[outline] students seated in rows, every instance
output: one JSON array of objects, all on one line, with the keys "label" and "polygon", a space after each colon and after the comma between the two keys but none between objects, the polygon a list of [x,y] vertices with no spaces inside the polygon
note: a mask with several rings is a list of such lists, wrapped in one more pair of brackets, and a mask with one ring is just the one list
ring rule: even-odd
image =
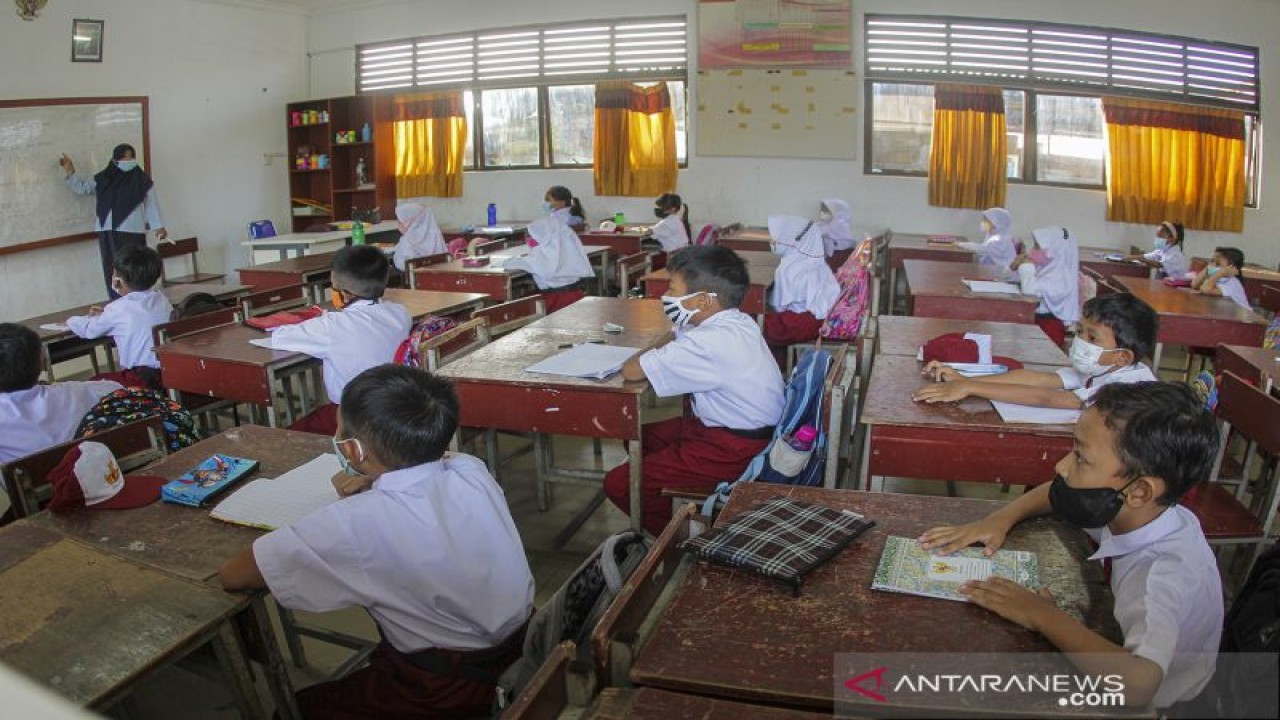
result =
[{"label": "students seated in rows", "polygon": [[422,204],[409,202],[397,205],[395,211],[401,237],[394,250],[393,263],[395,268],[403,272],[407,261],[418,258],[447,252],[447,248],[441,231],[432,210]]},{"label": "students seated in rows", "polygon": [[[671,516],[671,499],[660,496],[663,487],[710,492],[720,481],[737,479],[753,456],[764,448],[780,418],[784,406],[782,376],[753,318],[737,310],[749,285],[746,263],[730,249],[717,246],[690,246],[670,255],[670,295],[662,298],[664,310],[674,325],[674,335],[663,345],[628,360],[621,373],[626,380],[647,379],[660,398],[690,393],[692,414],[643,426],[643,525],[650,533],[658,534]],[[622,464],[605,475],[605,493],[623,511],[629,510],[629,464]]]},{"label": "students seated in rows", "polygon": [[549,188],[544,195],[543,210],[566,226],[577,229],[585,228],[586,220],[586,214],[578,198],[566,187],[557,185]]},{"label": "students seated in rows", "polygon": [[36,332],[25,326],[14,323],[0,323],[0,463],[7,462],[73,439],[81,421],[103,396],[122,388],[121,384],[111,381],[63,382],[47,385],[38,383],[42,367],[41,342]]},{"label": "students seated in rows", "polygon": [[291,525],[265,535],[225,563],[218,574],[226,590],[269,590],[282,606],[316,613],[361,606],[375,619],[383,639],[364,668],[340,679],[306,688],[297,695],[303,717],[467,717],[489,713],[497,676],[521,655],[525,627],[531,615],[534,585],[521,541],[502,491],[480,460],[468,455],[445,453],[460,417],[457,398],[447,380],[405,366],[385,365],[362,372],[348,384],[341,399],[340,427],[333,443],[344,470],[332,479],[340,499]]},{"label": "students seated in rows", "polygon": [[1000,375],[966,378],[944,364],[934,360],[926,366],[924,372],[940,382],[923,387],[913,395],[913,399],[930,403],[958,401],[971,396],[1025,405],[1069,409],[1082,408],[1104,385],[1157,380],[1147,363],[1153,355],[1158,329],[1158,314],[1141,299],[1125,292],[1095,297],[1086,303],[1079,333],[1073,340],[1070,351],[1072,367],[1060,369],[1055,373],[1018,369]]},{"label": "students seated in rows", "polygon": [[283,326],[271,332],[271,346],[276,349],[301,352],[323,360],[323,378],[329,401],[293,424],[291,429],[331,436],[337,428],[338,407],[335,403],[351,380],[366,369],[392,361],[401,342],[408,337],[412,322],[408,312],[401,304],[382,301],[390,265],[377,247],[362,245],[344,247],[335,254],[331,270],[332,301],[337,310],[299,324]]},{"label": "students seated in rows", "polygon": [[585,292],[578,287],[583,279],[592,276],[594,272],[583,245],[577,233],[555,218],[543,218],[533,222],[528,228],[526,243],[528,247],[527,254],[506,260],[504,268],[521,269],[529,272],[538,288],[544,294],[548,313],[553,312],[569,305],[585,296]]},{"label": "students seated in rows", "polygon": [[1022,520],[1051,512],[1062,521],[1084,529],[1099,545],[1090,558],[1109,565],[1115,617],[1125,638],[1119,646],[1089,629],[1054,603],[1052,585],[1035,592],[1002,578],[967,583],[962,590],[969,600],[1047,638],[1084,673],[1122,675],[1127,705],[1163,708],[1194,698],[1213,676],[1223,619],[1222,588],[1217,564],[1196,516],[1177,502],[1187,491],[1210,476],[1219,436],[1212,416],[1185,384],[1145,382],[1104,387],[1075,426],[1075,449],[1058,463],[1053,483],[1041,485],[983,519],[966,525],[934,528],[921,535],[924,547],[947,554],[976,543],[984,545],[988,554],[997,551],[1012,528]]},{"label": "students seated in rows", "polygon": [[957,243],[957,247],[973,252],[975,256],[975,261],[984,265],[993,265],[1000,268],[1009,268],[1018,255],[1012,234],[1012,216],[1005,208],[990,208],[982,213],[980,228],[985,238],[982,243],[964,242]]},{"label": "students seated in rows", "polygon": [[1192,282],[1192,287],[1202,294],[1229,298],[1238,305],[1248,310],[1252,309],[1243,285],[1239,278],[1244,266],[1245,259],[1242,251],[1233,247],[1219,247],[1215,249],[1210,263],[1198,272]]},{"label": "students seated in rows", "polygon": [[115,255],[112,288],[120,297],[100,308],[91,308],[89,315],[69,317],[66,321],[68,328],[79,337],[92,339],[110,336],[117,347],[121,372],[100,374],[94,379],[111,380],[126,386],[162,390],[160,364],[153,350],[153,328],[170,320],[173,307],[161,290],[154,289],[161,276],[162,261],[156,250],[143,246],[130,245],[120,249]]},{"label": "students seated in rows", "polygon": [[1185,230],[1181,223],[1165,221],[1158,226],[1153,243],[1153,251],[1143,254],[1128,255],[1125,259],[1138,261],[1157,270],[1160,277],[1184,278],[1189,270],[1189,263],[1183,252]]},{"label": "students seated in rows", "polygon": [[839,251],[852,249],[856,246],[858,239],[853,236],[851,224],[851,212],[848,203],[839,199],[831,198],[822,200],[819,207],[817,227],[823,242],[825,255],[829,257]]},{"label": "students seated in rows", "polygon": [[1039,296],[1040,302],[1036,310],[1035,321],[1057,346],[1061,347],[1065,341],[1067,328],[1078,322],[1080,314],[1078,246],[1066,228],[1049,227],[1032,231],[1036,247],[1015,259],[1010,267],[1017,272],[1022,294]]},{"label": "students seated in rows", "polygon": [[666,193],[655,200],[654,214],[659,221],[649,229],[649,236],[660,244],[662,251],[669,253],[690,245],[692,236],[688,218],[688,208],[678,194]]},{"label": "students seated in rows", "polygon": [[839,297],[841,289],[825,259],[823,239],[815,222],[797,216],[769,216],[768,221],[772,251],[782,256],[772,287],[771,304],[776,310],[765,314],[764,337],[777,358],[784,359],[787,346],[793,343],[807,342],[817,339],[823,321]]}]

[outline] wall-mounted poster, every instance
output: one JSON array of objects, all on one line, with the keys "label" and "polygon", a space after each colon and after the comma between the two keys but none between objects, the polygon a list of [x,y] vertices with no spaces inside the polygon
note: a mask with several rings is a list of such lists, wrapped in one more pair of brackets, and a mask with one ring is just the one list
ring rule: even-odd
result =
[{"label": "wall-mounted poster", "polygon": [[852,67],[852,41],[853,17],[850,0],[699,0],[699,69],[728,68],[829,68],[848,69]]}]

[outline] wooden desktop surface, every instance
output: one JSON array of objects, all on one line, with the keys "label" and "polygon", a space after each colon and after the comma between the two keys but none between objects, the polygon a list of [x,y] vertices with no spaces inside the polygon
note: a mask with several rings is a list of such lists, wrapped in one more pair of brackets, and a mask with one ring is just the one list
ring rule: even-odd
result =
[{"label": "wooden desktop surface", "polygon": [[963,280],[979,280],[1002,281],[1009,272],[992,266],[967,263],[914,260],[905,260],[903,266],[911,297],[912,314],[917,316],[972,320],[1032,323],[1040,298],[1028,295],[1005,295],[993,293],[977,293],[970,290]]},{"label": "wooden desktop surface", "polygon": [[206,293],[211,295],[220,302],[244,296],[252,290],[249,286],[238,284],[206,283],[195,283],[191,284],[180,284],[164,286],[160,288],[172,305],[177,306],[188,296],[195,293]]},{"label": "wooden desktop surface", "polygon": [[1194,346],[1212,346],[1218,343],[1255,346],[1260,346],[1267,326],[1267,321],[1252,312],[1241,307],[1228,298],[1203,295],[1185,288],[1175,288],[1153,279],[1120,277],[1115,280],[1126,290],[1149,304],[1160,316],[1158,339],[1161,343],[1170,343]]},{"label": "wooden desktop surface", "polygon": [[1276,379],[1280,377],[1280,350],[1260,347],[1218,344],[1215,360],[1218,372],[1230,371],[1244,379],[1252,382],[1265,389],[1269,389],[1276,384]]},{"label": "wooden desktop surface", "polygon": [[921,346],[928,341],[943,334],[972,332],[990,335],[992,339],[992,354],[1032,364],[1064,366],[1069,365],[1069,357],[1035,324],[946,319],[909,316],[882,316],[877,317],[876,353],[886,355],[901,355],[915,357]]},{"label": "wooden desktop surface", "polygon": [[415,290],[404,288],[388,288],[383,296],[385,300],[403,305],[415,322],[429,315],[449,316],[481,308],[488,300],[490,296],[480,293],[423,290]]}]

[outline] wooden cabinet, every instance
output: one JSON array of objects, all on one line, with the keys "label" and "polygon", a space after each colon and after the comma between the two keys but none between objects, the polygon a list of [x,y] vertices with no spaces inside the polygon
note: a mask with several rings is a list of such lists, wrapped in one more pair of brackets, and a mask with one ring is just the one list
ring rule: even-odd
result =
[{"label": "wooden cabinet", "polygon": [[[353,210],[379,207],[384,218],[393,216],[395,203],[394,154],[391,122],[380,120],[376,98],[364,96],[354,96],[289,103],[286,109],[286,118],[290,167],[291,231],[300,233],[312,226],[351,219]],[[356,176],[363,159],[368,182],[362,185]],[[371,139],[364,142],[361,131],[366,123],[371,128]],[[345,140],[349,132],[354,132],[354,142]]]}]

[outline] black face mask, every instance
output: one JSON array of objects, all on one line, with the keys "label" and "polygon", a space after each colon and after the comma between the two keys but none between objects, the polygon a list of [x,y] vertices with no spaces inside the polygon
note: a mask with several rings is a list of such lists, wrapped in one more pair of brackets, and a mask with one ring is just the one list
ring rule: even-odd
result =
[{"label": "black face mask", "polygon": [[1049,499],[1054,515],[1065,523],[1082,528],[1097,528],[1108,524],[1118,513],[1123,506],[1124,492],[1137,478],[1131,480],[1119,490],[1112,488],[1072,488],[1062,475],[1058,475],[1052,482],[1049,493]]},{"label": "black face mask", "polygon": [[654,207],[654,215],[659,219],[663,219],[667,216],[663,209]]}]

